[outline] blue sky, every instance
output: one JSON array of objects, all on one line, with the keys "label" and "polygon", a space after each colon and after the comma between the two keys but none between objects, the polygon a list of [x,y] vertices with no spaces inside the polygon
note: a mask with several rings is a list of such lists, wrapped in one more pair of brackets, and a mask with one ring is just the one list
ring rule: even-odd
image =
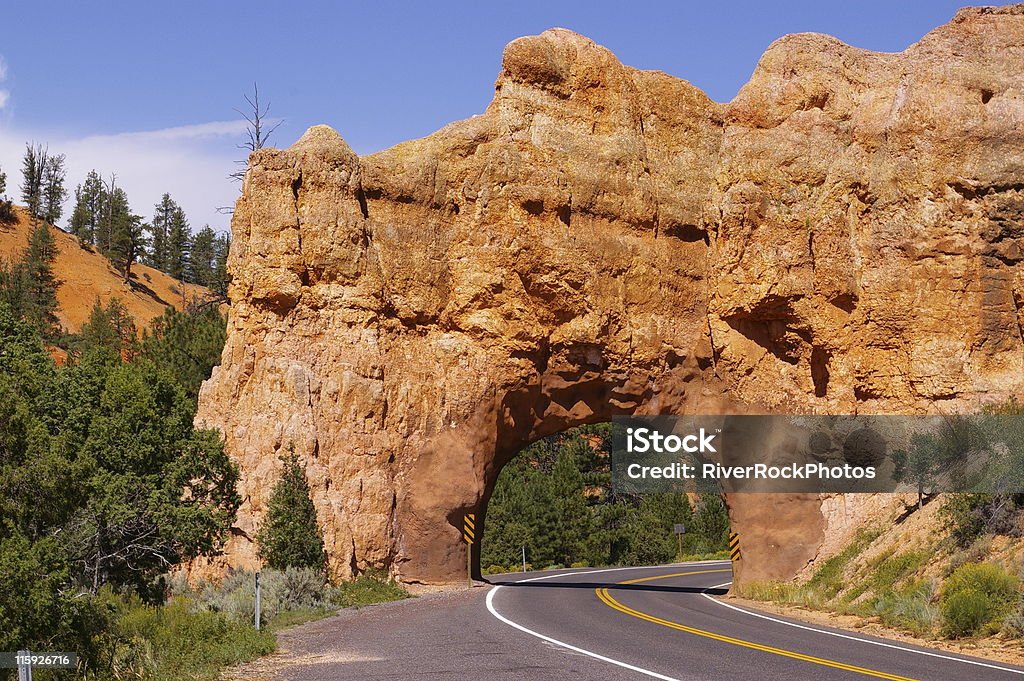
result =
[{"label": "blue sky", "polygon": [[162,191],[169,191],[185,208],[196,228],[207,222],[221,230],[228,220],[214,209],[233,202],[239,186],[227,180],[244,126],[234,110],[255,78],[273,113],[285,120],[272,141],[287,147],[311,124],[326,123],[337,129],[359,154],[370,153],[482,111],[491,98],[503,46],[512,39],[558,25],[573,29],[612,49],[624,63],[644,69],[658,69],[693,82],[718,101],[729,101],[750,75],[760,55],[773,40],[789,32],[826,32],[861,48],[898,52],[953,16],[964,0],[759,1],[571,2],[524,0],[517,2],[232,2],[216,0],[173,2],[39,2],[9,2],[2,12],[6,29],[0,45],[0,167],[8,173],[8,194],[16,195],[20,158],[26,140],[48,143],[52,151],[67,153],[72,189],[90,167],[119,176],[136,212],[148,215]]}]

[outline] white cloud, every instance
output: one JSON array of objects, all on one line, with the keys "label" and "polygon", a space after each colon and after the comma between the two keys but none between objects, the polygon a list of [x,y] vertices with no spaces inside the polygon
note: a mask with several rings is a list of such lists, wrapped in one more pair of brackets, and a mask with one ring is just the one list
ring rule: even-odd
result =
[{"label": "white cloud", "polygon": [[244,136],[248,123],[244,120],[234,120],[232,121],[219,121],[175,127],[152,131],[118,133],[114,135],[97,136],[87,139],[119,141],[129,141],[139,143],[164,142],[192,140],[223,136]]},{"label": "white cloud", "polygon": [[17,201],[21,182],[20,167],[26,142],[37,142],[47,145],[51,153],[66,154],[68,204],[60,224],[65,227],[73,205],[73,190],[91,169],[95,169],[108,179],[112,173],[116,175],[118,185],[124,188],[135,212],[148,218],[163,193],[168,192],[182,206],[195,230],[208,223],[218,230],[227,230],[230,216],[218,213],[217,207],[232,206],[240,190],[240,184],[226,177],[237,169],[235,160],[244,157],[244,152],[236,147],[244,135],[246,121],[240,120],[211,122],[150,131],[88,136],[79,138],[20,128],[0,122],[0,167],[8,174],[8,194]]},{"label": "white cloud", "polygon": [[9,100],[9,91],[0,89],[0,109],[4,108]]}]

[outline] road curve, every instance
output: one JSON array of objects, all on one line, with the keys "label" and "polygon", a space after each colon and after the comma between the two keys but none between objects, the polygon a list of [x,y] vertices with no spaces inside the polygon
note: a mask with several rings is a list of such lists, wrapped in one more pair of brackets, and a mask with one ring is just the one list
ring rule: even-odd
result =
[{"label": "road curve", "polygon": [[339,615],[279,632],[280,653],[238,669],[227,678],[242,681],[353,681],[427,679],[434,681],[529,681],[553,679],[560,681],[617,681],[651,679],[687,681],[869,679],[1024,680],[1024,669],[814,626],[789,619],[742,609],[717,597],[730,578],[729,562],[704,562],[640,568],[584,569],[491,576],[489,586],[427,594],[410,600],[342,611]]},{"label": "road curve", "polygon": [[711,681],[746,678],[817,681],[823,679],[951,680],[982,679],[1024,681],[1024,669],[823,627],[740,608],[714,597],[723,593],[731,574],[729,562],[706,562],[654,567],[564,571],[540,574],[497,576],[485,600],[490,614],[522,636],[532,637],[541,645],[564,649],[567,653],[606,665],[608,673],[604,678],[646,678]]}]

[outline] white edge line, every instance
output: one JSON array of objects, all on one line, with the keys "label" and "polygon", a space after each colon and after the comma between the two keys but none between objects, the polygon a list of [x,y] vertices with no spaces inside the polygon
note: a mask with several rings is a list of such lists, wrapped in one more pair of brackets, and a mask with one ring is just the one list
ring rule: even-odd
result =
[{"label": "white edge line", "polygon": [[[497,585],[488,592],[486,599],[486,607],[493,616],[504,623],[518,630],[540,639],[602,661],[664,681],[681,681],[681,680],[601,655],[547,636],[527,628],[515,622],[500,614],[496,609],[493,602],[495,595],[504,585]],[[513,583],[533,582],[562,576],[591,574],[603,572],[633,569],[649,569],[651,568],[616,568],[593,570],[578,572],[564,572],[521,580]],[[686,565],[695,565],[708,564],[723,561],[689,563]]]},{"label": "white edge line", "polygon": [[[905,647],[900,645],[873,640],[787,621],[733,605],[716,598],[705,591],[700,594],[714,603],[741,613],[773,622],[813,632],[906,652],[1008,672],[1024,676],[1024,671],[989,663],[928,651]],[[719,588],[730,585],[732,581],[709,587],[708,590]]]}]

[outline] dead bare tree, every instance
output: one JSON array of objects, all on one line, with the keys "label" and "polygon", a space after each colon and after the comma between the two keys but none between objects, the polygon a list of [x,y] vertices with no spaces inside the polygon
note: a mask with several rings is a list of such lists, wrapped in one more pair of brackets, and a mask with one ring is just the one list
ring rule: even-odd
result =
[{"label": "dead bare tree", "polygon": [[[271,107],[269,103],[261,104],[258,88],[258,84],[254,82],[252,96],[244,95],[247,106],[245,110],[235,109],[248,123],[246,131],[247,137],[246,141],[238,145],[239,149],[246,149],[250,154],[264,147],[275,130],[282,124],[283,120],[274,121],[267,118]],[[243,168],[229,175],[231,178],[239,181],[243,179],[249,158],[235,162]]]}]

